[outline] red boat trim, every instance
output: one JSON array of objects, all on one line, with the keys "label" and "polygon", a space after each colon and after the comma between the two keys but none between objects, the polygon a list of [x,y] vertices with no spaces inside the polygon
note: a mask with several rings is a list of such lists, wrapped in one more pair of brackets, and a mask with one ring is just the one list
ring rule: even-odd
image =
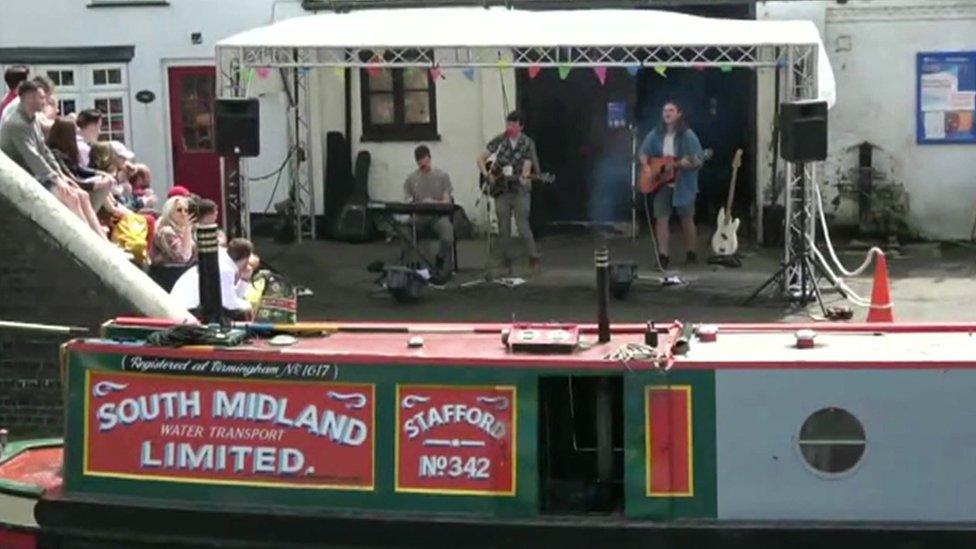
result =
[{"label": "red boat trim", "polygon": [[[458,355],[430,357],[425,356],[338,352],[285,351],[248,347],[230,350],[208,347],[169,348],[125,345],[77,340],[68,344],[70,350],[120,355],[141,354],[169,358],[195,359],[204,358],[227,360],[248,360],[269,362],[328,361],[337,363],[374,366],[397,365],[420,365],[457,367],[484,366],[543,369],[584,369],[622,371],[651,370],[657,369],[653,362],[634,360],[625,365],[616,361],[582,358],[577,355],[509,355],[489,358]],[[693,360],[677,357],[673,366],[674,370],[718,370],[827,369],[831,370],[878,369],[976,369],[976,361],[968,360],[949,361],[943,360],[910,361],[906,360],[881,361],[877,360],[856,360],[838,361],[799,359],[795,361],[774,360],[761,362],[742,360]]]}]

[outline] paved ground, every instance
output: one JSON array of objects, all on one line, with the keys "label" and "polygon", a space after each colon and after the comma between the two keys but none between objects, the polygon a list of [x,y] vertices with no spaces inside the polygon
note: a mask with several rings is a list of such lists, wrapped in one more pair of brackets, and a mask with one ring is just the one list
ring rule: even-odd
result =
[{"label": "paved ground", "polygon": [[[398,247],[388,243],[353,244],[318,241],[283,246],[267,239],[256,242],[259,253],[276,268],[315,291],[315,296],[301,299],[300,319],[341,319],[486,321],[531,320],[591,321],[595,316],[592,236],[574,236],[562,235],[543,239],[540,243],[545,258],[542,273],[515,289],[489,283],[460,288],[458,284],[483,278],[485,243],[481,240],[462,241],[459,246],[461,271],[448,289],[428,288],[420,302],[405,305],[394,302],[385,291],[376,291],[375,276],[364,269],[373,260],[394,260]],[[609,240],[612,261],[637,260],[644,278],[636,282],[627,300],[611,302],[611,316],[614,321],[670,320],[676,318],[693,321],[803,321],[817,308],[795,309],[771,290],[749,307],[741,302],[777,268],[781,250],[747,247],[742,268],[734,269],[705,264],[673,265],[688,284],[678,287],[661,287],[647,238],[616,237]],[[901,256],[889,256],[896,320],[976,320],[976,246],[969,244],[929,244],[904,245]],[[872,269],[865,275],[848,282],[861,295],[870,296]],[[861,262],[864,246],[840,255],[850,269]],[[827,303],[843,303],[837,293],[828,294]],[[855,320],[863,319],[867,311],[855,307]],[[516,276],[526,271],[525,261],[516,264]]]}]

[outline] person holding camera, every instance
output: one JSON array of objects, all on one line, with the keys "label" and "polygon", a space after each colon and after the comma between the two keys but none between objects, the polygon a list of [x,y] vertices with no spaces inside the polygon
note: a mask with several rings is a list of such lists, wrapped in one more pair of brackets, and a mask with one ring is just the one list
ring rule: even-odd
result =
[{"label": "person holding camera", "polygon": [[190,207],[190,198],[178,195],[168,198],[157,221],[151,255],[150,277],[166,291],[171,291],[176,281],[189,267],[195,257],[196,247],[193,231],[196,225],[196,218]]}]

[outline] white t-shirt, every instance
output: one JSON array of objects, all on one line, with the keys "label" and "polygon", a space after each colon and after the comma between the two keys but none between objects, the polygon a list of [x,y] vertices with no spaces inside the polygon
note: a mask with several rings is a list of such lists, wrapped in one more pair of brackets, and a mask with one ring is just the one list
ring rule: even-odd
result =
[{"label": "white t-shirt", "polygon": [[79,154],[78,162],[83,167],[89,167],[90,159],[91,146],[87,144],[79,133],[75,136]]},{"label": "white t-shirt", "polygon": [[20,103],[20,97],[18,96],[11,101],[3,110],[0,114],[0,123],[6,120],[6,118],[18,108]]},{"label": "white t-shirt", "polygon": [[662,155],[666,157],[670,157],[675,156],[675,132],[667,132],[663,139],[662,150]]},{"label": "white t-shirt", "polygon": [[[218,258],[221,292],[221,299],[223,308],[231,310],[251,310],[250,303],[244,298],[248,286],[246,281],[237,282],[237,266],[223,247],[218,252]],[[188,310],[194,309],[200,306],[199,287],[199,276],[198,267],[195,265],[182,274],[173,287],[170,294],[178,305]]]}]

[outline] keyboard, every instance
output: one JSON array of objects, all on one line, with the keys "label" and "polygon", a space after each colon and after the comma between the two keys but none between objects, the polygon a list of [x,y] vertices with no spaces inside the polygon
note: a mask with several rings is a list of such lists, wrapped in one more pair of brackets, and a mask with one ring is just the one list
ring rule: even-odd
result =
[{"label": "keyboard", "polygon": [[372,212],[384,212],[390,214],[416,214],[439,215],[451,215],[458,206],[448,203],[421,203],[389,202],[372,201],[367,204],[367,209]]}]

